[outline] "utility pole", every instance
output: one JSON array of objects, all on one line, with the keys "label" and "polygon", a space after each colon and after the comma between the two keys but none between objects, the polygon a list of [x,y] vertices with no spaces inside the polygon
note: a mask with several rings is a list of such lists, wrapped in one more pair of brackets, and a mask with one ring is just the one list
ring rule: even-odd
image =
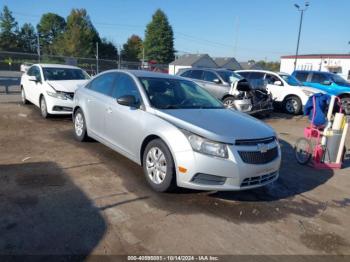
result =
[{"label": "utility pole", "polygon": [[305,4],[304,8],[301,8],[298,4],[294,4],[294,5],[300,13],[300,21],[299,26],[298,37],[296,51],[295,59],[294,64],[294,70],[296,70],[297,60],[299,50],[299,46],[301,33],[303,18],[304,13],[307,9],[309,6],[309,2],[305,2]]},{"label": "utility pole", "polygon": [[144,69],[145,57],[145,50],[143,45],[142,50],[142,62],[141,69]]},{"label": "utility pole", "polygon": [[40,42],[39,35],[37,32],[37,48],[38,60],[39,64],[41,60],[40,47]]},{"label": "utility pole", "polygon": [[99,72],[99,49],[98,42],[96,42],[96,74],[100,73]]},{"label": "utility pole", "polygon": [[118,69],[121,69],[121,57],[122,49],[121,51],[121,46],[119,43],[119,49],[118,64]]}]

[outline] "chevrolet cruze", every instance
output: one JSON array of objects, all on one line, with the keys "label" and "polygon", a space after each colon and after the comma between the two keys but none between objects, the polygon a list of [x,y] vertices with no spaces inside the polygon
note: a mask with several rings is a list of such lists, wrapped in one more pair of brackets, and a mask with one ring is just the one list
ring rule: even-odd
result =
[{"label": "chevrolet cruze", "polygon": [[176,76],[143,71],[122,71],[114,70],[102,73],[96,76],[85,85],[77,90],[74,99],[73,120],[76,140],[84,141],[90,137],[104,144],[142,166],[147,181],[154,190],[162,192],[172,190],[175,186],[203,190],[238,190],[249,189],[265,185],[277,179],[281,160],[281,153],[276,134],[272,128],[260,121],[232,109],[225,109],[222,103],[192,81]]}]

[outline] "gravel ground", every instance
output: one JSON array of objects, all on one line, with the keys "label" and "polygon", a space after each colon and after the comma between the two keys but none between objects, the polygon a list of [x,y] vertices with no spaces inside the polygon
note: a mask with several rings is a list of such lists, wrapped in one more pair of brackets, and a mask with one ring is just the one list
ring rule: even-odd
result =
[{"label": "gravel ground", "polygon": [[[282,145],[283,159],[280,177],[274,184],[255,190],[240,192],[201,192],[185,190],[170,194],[161,194],[151,191],[146,184],[141,168],[122,156],[97,142],[79,143],[74,140],[72,123],[69,117],[57,117],[45,120],[40,117],[39,110],[32,105],[24,106],[18,102],[19,96],[0,95],[0,254],[178,254],[266,254],[350,254],[350,199],[349,195],[350,181],[350,164],[348,159],[343,170],[318,170],[298,165],[293,157],[293,145],[298,137],[302,136],[306,121],[303,116],[293,117],[277,112],[265,121],[278,131]],[[350,148],[349,138],[346,146]]]}]

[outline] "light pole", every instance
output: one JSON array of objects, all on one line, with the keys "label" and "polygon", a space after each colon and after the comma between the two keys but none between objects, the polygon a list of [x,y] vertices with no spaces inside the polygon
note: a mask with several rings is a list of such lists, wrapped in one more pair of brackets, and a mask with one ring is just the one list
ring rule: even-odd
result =
[{"label": "light pole", "polygon": [[294,70],[296,69],[298,53],[299,51],[299,47],[301,31],[303,19],[303,15],[305,11],[306,11],[310,4],[308,3],[310,2],[305,2],[305,4],[303,8],[298,5],[299,4],[294,4],[294,5],[300,13],[300,20],[298,36],[296,52],[294,64]]}]

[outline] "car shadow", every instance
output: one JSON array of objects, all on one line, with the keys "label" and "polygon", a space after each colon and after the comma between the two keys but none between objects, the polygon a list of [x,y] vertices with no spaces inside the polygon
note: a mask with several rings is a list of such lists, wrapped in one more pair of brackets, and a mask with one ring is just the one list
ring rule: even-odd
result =
[{"label": "car shadow", "polygon": [[[82,146],[91,150],[94,155],[98,156],[103,163],[122,180],[123,187],[144,200],[147,204],[166,211],[168,215],[177,214],[184,214],[186,215],[202,213],[236,223],[264,223],[270,221],[282,219],[290,215],[295,214],[308,218],[316,216],[325,209],[325,203],[317,200],[307,198],[302,194],[314,189],[327,182],[333,175],[333,170],[315,170],[312,168],[298,165],[295,160],[293,148],[288,142],[281,140],[283,158],[279,179],[273,183],[264,187],[246,191],[228,192],[214,192],[180,189],[172,193],[157,193],[151,190],[147,184],[141,167],[124,157],[99,143],[76,143],[77,146]],[[74,140],[71,135],[72,143]]]},{"label": "car shadow", "polygon": [[38,255],[69,254],[86,255],[90,254],[100,241],[106,231],[107,225],[99,210],[88,197],[64,172],[55,162],[35,162],[16,164],[0,165],[0,180],[1,184],[0,193],[0,255]]}]

